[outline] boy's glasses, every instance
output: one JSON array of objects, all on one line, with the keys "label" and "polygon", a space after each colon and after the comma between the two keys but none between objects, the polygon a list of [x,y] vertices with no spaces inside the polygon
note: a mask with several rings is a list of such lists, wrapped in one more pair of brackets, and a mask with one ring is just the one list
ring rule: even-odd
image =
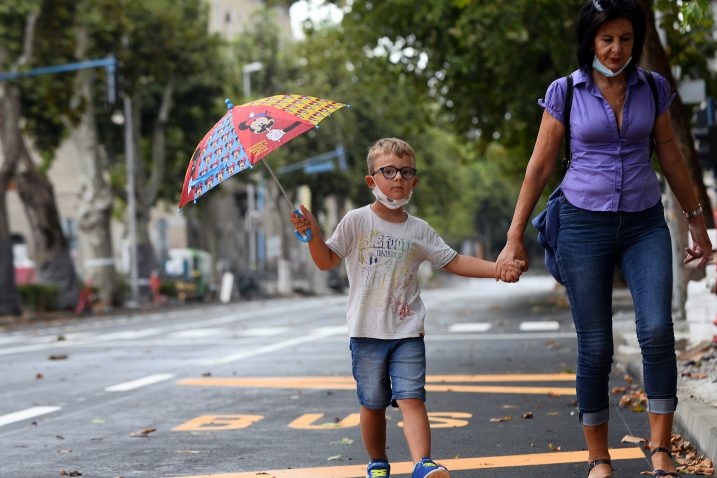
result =
[{"label": "boy's glasses", "polygon": [[619,6],[627,8],[634,8],[636,4],[634,0],[592,0],[593,6],[596,11],[601,12],[605,10],[614,6]]},{"label": "boy's glasses", "polygon": [[372,176],[376,174],[380,171],[385,179],[392,179],[396,176],[397,172],[400,172],[402,178],[406,180],[413,179],[417,172],[416,168],[408,167],[403,167],[399,169],[393,166],[386,166],[380,168],[372,173]]}]

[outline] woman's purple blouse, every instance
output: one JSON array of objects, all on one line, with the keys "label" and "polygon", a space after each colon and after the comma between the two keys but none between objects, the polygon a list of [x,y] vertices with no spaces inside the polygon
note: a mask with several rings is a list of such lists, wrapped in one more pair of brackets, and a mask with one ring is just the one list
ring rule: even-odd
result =
[{"label": "woman's purple blouse", "polygon": [[[595,211],[641,211],[655,205],[662,197],[657,178],[650,161],[650,135],[655,117],[655,107],[652,92],[646,79],[646,71],[639,68],[632,71],[628,77],[622,124],[619,128],[614,113],[590,75],[578,70],[572,73],[574,84],[573,102],[570,117],[572,163],[566,174],[561,187],[568,201],[579,208]],[[567,86],[567,78],[560,78],[552,83],[547,90],[545,98],[537,101],[551,116],[564,123],[564,103]],[[653,73],[658,91],[658,115],[663,114],[669,107],[676,94],[672,92],[669,84],[663,76]]]}]

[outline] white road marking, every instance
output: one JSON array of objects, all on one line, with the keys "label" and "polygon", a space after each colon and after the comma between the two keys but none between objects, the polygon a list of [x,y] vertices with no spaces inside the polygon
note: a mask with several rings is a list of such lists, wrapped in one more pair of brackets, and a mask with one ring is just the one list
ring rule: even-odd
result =
[{"label": "white road marking", "polygon": [[480,341],[507,340],[538,340],[565,339],[576,338],[575,332],[539,332],[531,333],[527,332],[507,333],[462,334],[431,334],[430,332],[425,336],[426,340],[455,341],[469,340]]},{"label": "white road marking", "polygon": [[104,341],[125,340],[129,340],[133,339],[146,337],[163,333],[163,330],[156,328],[147,329],[124,331],[117,332],[105,334],[100,335],[95,337],[94,340]]},{"label": "white road marking", "polygon": [[229,333],[227,329],[221,328],[207,328],[205,329],[193,329],[180,331],[169,334],[169,337],[176,338],[192,339],[197,338],[202,338],[218,336],[223,334],[227,335]]},{"label": "white road marking", "polygon": [[226,364],[236,362],[254,356],[277,351],[278,350],[307,342],[312,342],[321,339],[340,334],[347,335],[347,327],[343,325],[341,326],[333,326],[317,328],[313,332],[300,337],[290,339],[278,342],[254,349],[234,354],[215,359],[202,359],[199,363],[203,365],[207,365]]},{"label": "white road marking", "polygon": [[450,326],[448,331],[454,333],[461,333],[482,332],[486,332],[491,328],[492,324],[484,322],[478,322],[474,323],[464,323],[454,324]]},{"label": "white road marking", "polygon": [[560,329],[560,324],[556,321],[536,321],[530,322],[521,322],[519,329],[521,331],[529,332],[544,331],[556,331]]},{"label": "white road marking", "polygon": [[111,392],[120,392],[132,390],[174,378],[175,374],[155,374],[142,378],[127,382],[122,383],[108,387],[104,390]]},{"label": "white road marking", "polygon": [[60,410],[62,407],[44,406],[46,407],[39,406],[30,408],[20,411],[0,416],[0,426],[7,425],[16,422],[50,413]]},{"label": "white road marking", "polygon": [[269,337],[278,336],[283,334],[286,335],[290,331],[290,327],[266,327],[264,328],[253,328],[251,329],[234,331],[233,334],[234,335],[246,337]]}]

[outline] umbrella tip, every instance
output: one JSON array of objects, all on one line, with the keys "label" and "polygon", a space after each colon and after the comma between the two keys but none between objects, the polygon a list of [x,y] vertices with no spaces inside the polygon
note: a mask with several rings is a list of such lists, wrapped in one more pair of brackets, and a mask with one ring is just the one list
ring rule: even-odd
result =
[{"label": "umbrella tip", "polygon": [[225,104],[226,104],[228,109],[232,109],[234,105],[232,104],[230,99],[228,98],[225,99]]}]

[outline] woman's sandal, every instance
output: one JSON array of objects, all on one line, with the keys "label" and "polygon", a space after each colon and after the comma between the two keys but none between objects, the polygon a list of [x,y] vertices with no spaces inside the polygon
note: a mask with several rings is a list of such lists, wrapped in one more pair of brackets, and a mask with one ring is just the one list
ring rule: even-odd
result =
[{"label": "woman's sandal", "polygon": [[[677,472],[671,472],[661,469],[657,469],[653,471],[653,476],[664,477],[681,478],[681,475]],[[651,458],[655,453],[661,453],[659,452],[666,453],[672,460],[672,455],[671,450],[663,447],[657,447],[652,449],[650,453]]]},{"label": "woman's sandal", "polygon": [[[596,460],[589,462],[588,463],[589,468],[588,473],[588,477],[591,470],[596,466],[603,464],[605,464],[609,465],[611,469],[611,473],[615,471],[612,467],[610,459],[596,459]],[[606,475],[600,478],[614,478],[612,474],[608,475]]]}]

